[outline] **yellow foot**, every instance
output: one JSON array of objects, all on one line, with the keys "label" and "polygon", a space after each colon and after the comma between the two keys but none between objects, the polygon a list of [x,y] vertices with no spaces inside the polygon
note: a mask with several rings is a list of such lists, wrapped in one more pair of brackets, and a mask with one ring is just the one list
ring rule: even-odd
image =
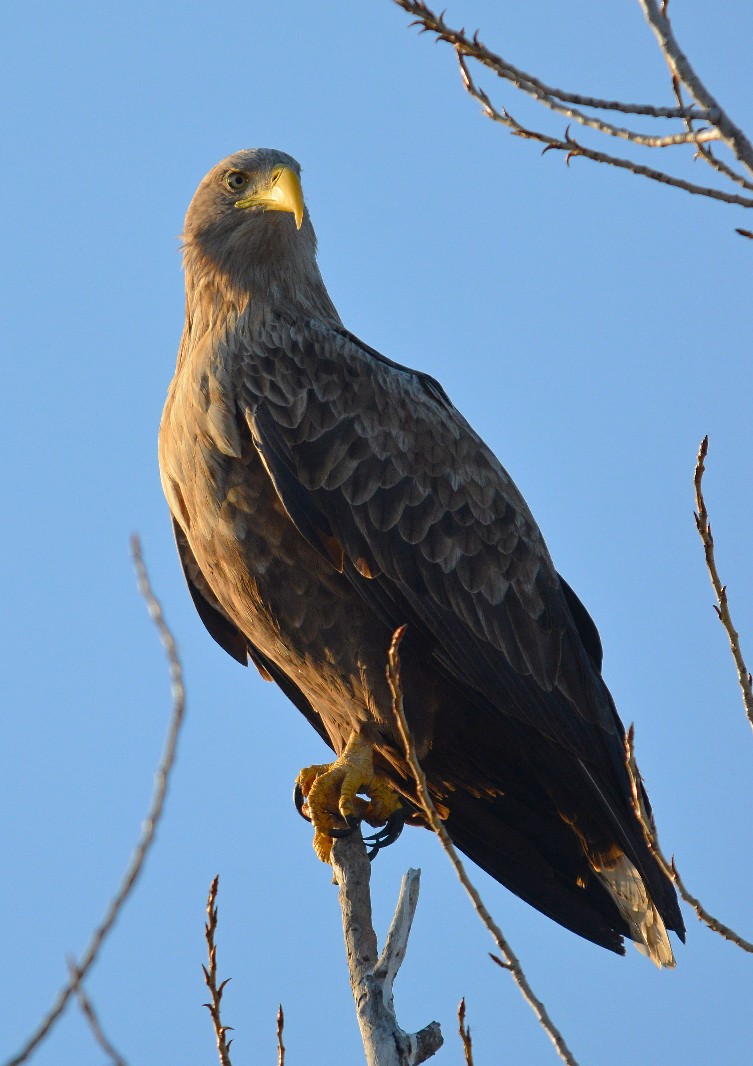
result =
[{"label": "yellow foot", "polygon": [[315,765],[302,770],[298,776],[295,789],[296,805],[300,813],[315,826],[314,849],[321,861],[329,862],[333,838],[349,835],[357,828],[362,820],[375,827],[384,825],[385,829],[366,840],[374,845],[373,853],[397,839],[404,823],[404,811],[402,801],[385,780],[374,774],[372,745],[361,735],[354,733],[340,757],[331,764]]}]

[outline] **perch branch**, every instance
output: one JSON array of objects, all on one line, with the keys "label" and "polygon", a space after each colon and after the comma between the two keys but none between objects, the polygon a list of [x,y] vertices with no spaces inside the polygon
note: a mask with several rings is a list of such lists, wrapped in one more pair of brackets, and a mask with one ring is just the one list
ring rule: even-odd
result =
[{"label": "perch branch", "polygon": [[699,919],[707,925],[710,929],[747,952],[753,953],[753,944],[716,918],[706,910],[699,900],[688,891],[677,869],[674,858],[669,862],[660,848],[654,823],[644,804],[641,785],[641,778],[634,755],[634,726],[631,725],[625,738],[626,762],[631,788],[633,809],[640,824],[648,848],[667,877],[674,883],[683,899],[694,909]]},{"label": "perch branch", "polygon": [[139,538],[134,535],[131,541],[132,556],[140,591],[160,637],[168,662],[171,681],[172,711],[163,757],[156,774],[154,793],[141,836],[116,895],[111,901],[103,920],[94,932],[80,961],[75,963],[77,977],[61,988],[52,1007],[23,1047],[5,1066],[17,1066],[26,1061],[42,1040],[46,1037],[65,1009],[78,984],[82,981],[95,961],[104,942],[139,877],[152,844],[163,812],[170,776],[175,760],[178,739],[185,712],[185,693],[181,663],[174,638],[164,618],[161,606],[153,592],[143,559]]},{"label": "perch branch", "polygon": [[502,966],[510,971],[521,992],[552,1042],[561,1059],[570,1066],[577,1066],[577,1062],[561,1034],[551,1019],[545,1006],[534,993],[517,957],[500,929],[489,914],[477,890],[470,880],[453,844],[442,823],[428,789],[426,778],[417,756],[413,740],[404,711],[402,685],[400,674],[399,646],[406,627],[402,626],[394,632],[388,655],[387,675],[392,695],[393,711],[404,748],[407,760],[415,779],[419,801],[429,824],[439,838],[456,871],[458,878],[470,897],[478,915],[491,934],[503,957]]},{"label": "perch branch", "polygon": [[207,903],[207,921],[205,925],[205,938],[207,943],[209,967],[202,965],[205,981],[211,996],[211,1003],[204,1003],[210,1013],[214,1028],[219,1059],[221,1066],[232,1066],[229,1054],[232,1039],[228,1041],[225,1036],[233,1028],[222,1024],[221,1013],[221,1002],[224,990],[231,978],[227,978],[217,985],[217,969],[215,936],[218,920],[218,911],[216,903],[220,875],[216,875],[210,887]]},{"label": "perch branch", "polygon": [[334,841],[331,860],[335,880],[338,884],[344,934],[351,986],[368,1066],[416,1066],[433,1056],[443,1043],[439,1023],[433,1022],[416,1034],[407,1034],[398,1025],[394,1009],[393,983],[406,952],[408,938],[418,899],[420,870],[409,870],[404,877],[396,910],[381,954],[377,956],[377,940],[373,927],[369,886],[371,866],[359,833]]},{"label": "perch branch", "polygon": [[717,600],[715,611],[727,634],[737,673],[747,717],[753,729],[753,688],[752,679],[741,651],[739,636],[733,624],[729,609],[726,585],[721,584],[715,560],[714,541],[708,514],[702,489],[702,483],[708,449],[708,436],[705,436],[700,446],[695,467],[694,481],[696,504],[695,520],[697,529],[703,544],[706,563],[710,578]]}]

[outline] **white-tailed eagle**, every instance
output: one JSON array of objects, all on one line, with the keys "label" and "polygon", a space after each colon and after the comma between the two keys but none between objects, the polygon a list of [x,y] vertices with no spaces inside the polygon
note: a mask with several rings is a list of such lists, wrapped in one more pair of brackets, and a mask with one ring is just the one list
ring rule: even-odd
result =
[{"label": "white-tailed eagle", "polygon": [[414,784],[393,718],[384,665],[393,631],[408,624],[400,653],[406,713],[433,796],[456,845],[502,884],[559,923],[600,945],[621,953],[623,935],[637,942],[659,965],[674,965],[666,929],[685,935],[674,889],[650,855],[631,805],[622,724],[601,674],[602,649],[596,627],[580,600],[556,571],[531,512],[507,473],[434,379],[382,356],[348,331],[333,305],[317,267],[315,234],[302,195],[299,164],[280,151],[260,149],[238,152],[217,165],[202,181],[186,215],[184,238],[187,319],[160,432],[160,466],[182,564],[197,611],[214,639],[241,664],[251,658],[265,678],[274,680],[340,758],[330,767],[311,767],[298,778],[323,859],[342,820],[389,824],[377,842],[390,839],[402,808],[420,824]]}]

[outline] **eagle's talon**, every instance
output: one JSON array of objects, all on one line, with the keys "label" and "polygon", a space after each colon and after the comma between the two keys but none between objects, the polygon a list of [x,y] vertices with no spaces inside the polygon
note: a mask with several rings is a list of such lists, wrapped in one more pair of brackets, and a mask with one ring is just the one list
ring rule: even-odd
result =
[{"label": "eagle's talon", "polygon": [[305,812],[308,808],[307,799],[304,794],[300,784],[296,782],[294,790],[294,805],[299,815],[311,825],[311,817]]},{"label": "eagle's talon", "polygon": [[398,838],[406,819],[401,800],[384,779],[374,773],[372,745],[362,734],[354,734],[338,759],[333,764],[311,766],[301,771],[296,782],[294,800],[298,813],[315,826],[314,850],[322,861],[329,862],[333,840],[349,836],[358,829],[364,820],[376,827],[383,827],[367,841],[375,847],[374,853]]},{"label": "eagle's talon", "polygon": [[406,810],[403,806],[390,815],[385,824],[379,831],[364,838],[364,844],[372,846],[368,852],[368,856],[371,861],[381,849],[392,844],[399,838],[406,823]]}]

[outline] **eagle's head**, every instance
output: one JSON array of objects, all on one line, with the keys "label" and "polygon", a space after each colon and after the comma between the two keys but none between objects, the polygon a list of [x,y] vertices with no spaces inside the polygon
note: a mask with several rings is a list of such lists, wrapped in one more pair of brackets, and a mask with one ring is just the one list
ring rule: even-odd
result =
[{"label": "eagle's head", "polygon": [[212,283],[236,294],[243,293],[277,303],[280,295],[309,304],[316,291],[324,289],[316,262],[316,238],[304,200],[298,162],[286,153],[273,149],[256,148],[239,151],[220,162],[203,178],[190,204],[185,221],[183,240],[187,285],[194,279]]}]

